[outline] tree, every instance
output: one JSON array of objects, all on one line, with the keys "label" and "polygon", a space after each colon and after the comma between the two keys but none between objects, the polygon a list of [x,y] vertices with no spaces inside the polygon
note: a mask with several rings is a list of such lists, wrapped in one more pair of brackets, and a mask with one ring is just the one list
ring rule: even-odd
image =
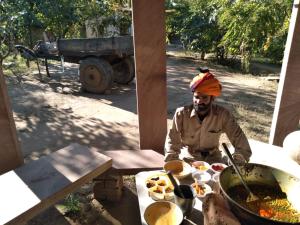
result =
[{"label": "tree", "polygon": [[215,49],[220,38],[220,31],[217,24],[216,19],[216,6],[213,1],[209,0],[208,1],[198,0],[190,1],[192,0],[187,0],[183,1],[169,1],[167,5],[168,9],[172,12],[168,14],[167,21],[167,34],[170,40],[174,36],[179,36],[181,41],[186,48],[194,51],[201,52],[201,58],[204,59],[205,53]]},{"label": "tree", "polygon": [[194,0],[190,2],[190,7],[191,17],[187,18],[187,23],[186,27],[192,28],[187,30],[190,35],[191,42],[190,43],[190,49],[193,50],[200,51],[203,59],[205,54],[210,51],[216,51],[218,43],[221,37],[222,32],[219,28],[216,19],[216,12],[217,8],[213,1]]},{"label": "tree", "polygon": [[282,59],[288,30],[289,20],[291,13],[292,0],[166,0],[167,16],[167,39],[171,41],[175,37],[179,37],[185,48],[196,51],[204,53],[210,51],[217,52],[221,52],[220,57],[229,54],[234,56],[241,55],[241,63],[243,72],[249,72],[250,61],[254,55],[266,56],[273,60],[278,62]]},{"label": "tree", "polygon": [[183,24],[182,24],[185,19],[189,14],[189,6],[187,2],[178,0],[180,1],[168,0],[170,1],[166,1],[167,16],[166,17],[166,33],[168,43],[169,41],[170,43],[172,39],[180,38],[181,40],[183,37],[182,32],[181,32],[183,28]]},{"label": "tree", "polygon": [[[218,0],[219,4],[218,15],[218,24],[225,32],[219,45],[225,46],[227,51],[231,54],[235,55],[240,54],[241,56],[241,60],[242,70],[245,72],[249,72],[250,61],[253,55],[259,53],[270,53],[272,50],[271,46],[275,49],[277,49],[276,56],[278,58],[282,57],[283,53],[282,45],[287,33],[287,27],[282,26],[288,21],[290,17],[292,0],[284,1],[276,0],[278,1],[270,0],[238,0],[234,1],[230,0]],[[272,43],[273,40],[278,42]]]},{"label": "tree", "polygon": [[12,1],[1,1],[0,4],[0,11],[1,15],[0,20],[0,69],[2,69],[3,60],[8,56],[11,51],[12,51],[14,42],[17,37],[17,17],[19,16],[20,12],[14,10],[14,5]]}]

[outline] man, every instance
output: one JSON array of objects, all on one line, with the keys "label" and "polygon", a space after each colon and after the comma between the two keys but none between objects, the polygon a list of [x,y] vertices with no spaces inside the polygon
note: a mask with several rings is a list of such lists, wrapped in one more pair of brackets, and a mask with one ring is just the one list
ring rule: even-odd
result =
[{"label": "man", "polygon": [[190,84],[191,89],[193,93],[193,104],[188,106],[181,107],[176,110],[173,120],[172,126],[167,135],[165,145],[165,161],[176,159],[178,159],[180,154],[181,158],[206,161],[210,163],[217,162],[222,162],[222,155],[219,149],[219,141],[221,133],[225,132],[235,149],[233,156],[236,161],[248,161],[251,154],[251,150],[249,144],[245,135],[235,120],[233,116],[228,110],[221,106],[213,103],[216,97],[220,96],[222,87],[220,83],[208,69],[202,69],[200,74],[194,78]]}]

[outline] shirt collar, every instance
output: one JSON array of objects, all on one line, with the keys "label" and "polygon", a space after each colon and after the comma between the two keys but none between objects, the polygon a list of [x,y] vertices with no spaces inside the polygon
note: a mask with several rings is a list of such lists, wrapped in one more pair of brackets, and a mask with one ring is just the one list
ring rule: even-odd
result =
[{"label": "shirt collar", "polygon": [[190,118],[197,116],[197,114],[193,106],[190,116]]}]

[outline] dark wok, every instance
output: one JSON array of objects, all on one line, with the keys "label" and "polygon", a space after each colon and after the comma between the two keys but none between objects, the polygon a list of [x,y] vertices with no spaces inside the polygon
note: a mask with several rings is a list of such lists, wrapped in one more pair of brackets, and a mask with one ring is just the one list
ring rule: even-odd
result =
[{"label": "dark wok", "polygon": [[[241,167],[241,171],[246,182],[250,184],[257,184],[270,185],[275,188],[279,188],[287,194],[287,199],[291,202],[293,206],[300,210],[300,179],[297,178],[283,171],[270,167],[258,164],[248,163]],[[232,211],[243,225],[274,225],[295,224],[300,225],[300,223],[296,223],[282,222],[271,220],[260,216],[256,214],[245,208],[239,204],[229,196],[228,191],[231,187],[241,184],[241,182],[234,170],[233,166],[229,166],[222,171],[220,175],[220,188]]]}]

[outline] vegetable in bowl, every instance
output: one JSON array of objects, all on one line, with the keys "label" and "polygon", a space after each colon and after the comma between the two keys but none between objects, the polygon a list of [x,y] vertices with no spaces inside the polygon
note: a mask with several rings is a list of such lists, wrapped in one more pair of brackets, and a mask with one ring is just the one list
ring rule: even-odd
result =
[{"label": "vegetable in bowl", "polygon": [[212,192],[212,190],[210,186],[208,184],[200,182],[196,182],[191,185],[195,191],[198,198],[202,198],[206,196],[207,194]]}]

